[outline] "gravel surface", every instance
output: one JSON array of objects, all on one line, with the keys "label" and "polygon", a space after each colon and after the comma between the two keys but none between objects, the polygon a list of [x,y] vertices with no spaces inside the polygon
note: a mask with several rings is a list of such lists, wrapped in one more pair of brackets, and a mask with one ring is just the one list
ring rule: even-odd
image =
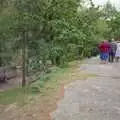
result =
[{"label": "gravel surface", "polygon": [[55,112],[51,113],[52,120],[120,120],[120,64],[118,63],[114,63],[105,65],[99,64],[99,59],[97,58],[93,58],[89,60],[85,60],[84,64],[79,69],[90,73],[94,73],[96,76],[96,77],[85,79],[87,80],[78,80],[65,87],[65,95],[63,99],[58,103],[57,108]]}]

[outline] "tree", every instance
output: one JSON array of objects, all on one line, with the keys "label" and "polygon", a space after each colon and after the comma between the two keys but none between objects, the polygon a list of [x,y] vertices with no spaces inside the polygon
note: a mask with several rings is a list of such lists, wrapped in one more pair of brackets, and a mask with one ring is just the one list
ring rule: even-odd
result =
[{"label": "tree", "polygon": [[[15,54],[15,53],[22,58],[22,65],[23,71],[22,82],[22,86],[24,86],[26,82],[25,77],[30,74],[26,73],[33,73],[33,71],[43,71],[45,72],[48,68],[48,61],[50,61],[55,65],[62,65],[70,61],[78,58],[91,56],[92,53],[96,47],[96,45],[99,41],[105,37],[112,28],[108,28],[108,24],[112,24],[105,19],[103,19],[103,15],[101,10],[93,4],[92,0],[89,0],[90,7],[82,6],[83,1],[81,0],[43,0],[14,0],[10,1],[6,0],[8,4],[1,10],[0,25],[0,35],[1,43],[5,45],[1,47],[1,53],[5,55],[7,51],[11,52]],[[14,58],[11,53],[9,58],[5,58],[7,61],[14,62],[13,59]],[[7,65],[7,64],[1,56],[0,63]],[[20,52],[22,49],[22,57]],[[7,47],[9,43],[9,47]],[[10,64],[12,63],[7,63]]]},{"label": "tree", "polygon": [[116,7],[115,9],[115,5],[114,7],[109,0],[108,0],[103,9],[103,15],[105,20],[110,20],[114,18],[117,12]]},{"label": "tree", "polygon": [[111,20],[109,25],[110,29],[110,32],[109,32],[111,35],[111,37],[117,39],[115,40],[120,40],[120,30],[119,25],[120,27],[120,13],[118,13],[115,17],[115,18]]}]

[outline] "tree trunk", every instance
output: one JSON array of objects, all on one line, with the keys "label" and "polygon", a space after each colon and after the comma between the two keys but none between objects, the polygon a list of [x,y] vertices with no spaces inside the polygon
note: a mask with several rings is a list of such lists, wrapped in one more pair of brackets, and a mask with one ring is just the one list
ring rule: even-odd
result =
[{"label": "tree trunk", "polygon": [[29,75],[29,71],[28,64],[29,66],[29,61],[28,56],[29,58],[28,53],[28,33],[26,33],[26,49],[25,47],[26,51],[26,74],[27,78]]},{"label": "tree trunk", "polygon": [[0,57],[0,68],[2,65],[2,57]]},{"label": "tree trunk", "polygon": [[26,36],[26,32],[23,32],[23,41],[22,54],[22,61],[23,61],[22,66],[23,70],[22,68],[22,86],[23,88],[26,84],[26,40],[27,42]]}]

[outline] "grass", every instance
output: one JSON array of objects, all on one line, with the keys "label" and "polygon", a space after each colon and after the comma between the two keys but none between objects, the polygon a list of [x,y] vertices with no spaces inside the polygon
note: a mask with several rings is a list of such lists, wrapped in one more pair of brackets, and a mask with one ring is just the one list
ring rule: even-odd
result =
[{"label": "grass", "polygon": [[8,90],[4,92],[0,92],[0,104],[5,104],[3,105],[11,104],[17,101],[22,101],[22,97],[23,98],[27,97],[25,96],[31,94],[31,92],[29,88],[13,88],[15,89]]},{"label": "grass", "polygon": [[45,99],[49,101],[50,100],[48,96],[54,96],[54,95],[59,88],[61,84],[66,84],[74,80],[85,79],[92,75],[83,72],[78,69],[80,67],[80,63],[79,61],[76,61],[69,63],[68,67],[64,68],[57,68],[57,67],[52,70],[52,72],[45,75],[41,75],[41,76],[38,81],[37,81],[31,85],[24,88],[16,88],[8,91],[2,92],[0,94],[0,104],[6,105],[14,103],[16,103],[16,102],[22,105],[23,104],[28,103],[30,102],[28,98],[30,98],[30,100],[37,96],[39,96],[44,99],[40,101],[43,101],[43,103]]}]

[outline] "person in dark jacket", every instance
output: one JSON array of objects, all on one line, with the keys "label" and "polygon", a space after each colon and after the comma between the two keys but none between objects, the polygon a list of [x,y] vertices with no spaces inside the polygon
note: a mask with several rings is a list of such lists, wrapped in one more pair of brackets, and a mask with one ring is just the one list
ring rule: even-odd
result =
[{"label": "person in dark jacket", "polygon": [[117,48],[117,44],[114,40],[110,41],[112,40],[108,41],[110,42],[111,50],[110,48],[109,55],[109,62],[113,63],[114,61]]}]

